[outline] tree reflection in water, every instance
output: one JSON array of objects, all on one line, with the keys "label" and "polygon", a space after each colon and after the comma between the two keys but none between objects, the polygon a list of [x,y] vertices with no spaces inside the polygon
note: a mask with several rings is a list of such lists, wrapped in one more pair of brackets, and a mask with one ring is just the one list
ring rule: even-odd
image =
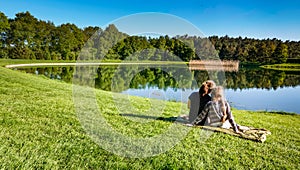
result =
[{"label": "tree reflection in water", "polygon": [[[135,65],[120,67],[115,65],[113,66],[102,66],[96,67],[92,66],[72,67],[44,67],[22,68],[17,69],[29,73],[42,75],[49,78],[61,80],[69,83],[73,83],[85,86],[89,86],[108,91],[121,92],[133,95],[168,100],[175,100],[179,101],[176,92],[185,94],[180,96],[184,102],[190,93],[197,90],[202,82],[210,78],[207,71],[191,70],[187,75],[186,68],[171,66],[165,65],[161,67],[141,66]],[[250,110],[259,109],[259,105],[264,101],[269,101],[270,108],[262,106],[264,110],[272,109],[278,106],[277,110],[291,111],[298,113],[300,112],[297,108],[293,109],[288,103],[293,104],[293,101],[298,101],[297,95],[290,94],[299,92],[300,78],[300,72],[290,71],[281,71],[258,68],[240,68],[238,72],[225,72],[226,81],[217,83],[225,86],[228,93],[228,100],[232,100],[237,108]],[[282,99],[277,102],[276,106],[271,106],[272,101],[274,105],[279,95]],[[76,68],[82,74],[74,74]],[[76,83],[71,80],[76,76]],[[264,96],[269,96],[268,100]],[[216,76],[219,73],[215,72]],[[266,94],[262,96],[259,94]]]},{"label": "tree reflection in water", "polygon": [[[174,79],[173,75],[183,74],[185,69],[186,68],[181,68],[171,69],[175,66],[162,66],[163,68],[154,68],[147,66],[122,66],[122,71],[117,72],[119,66],[101,66],[96,68],[90,65],[90,69],[85,72],[92,72],[96,75],[94,79],[88,81],[93,81],[93,83],[87,83],[87,78],[83,75],[78,83],[79,85],[93,84],[95,88],[110,91],[112,90],[112,79],[118,84],[118,92],[120,92],[129,89],[143,89],[147,87],[156,87],[165,90],[168,88],[174,88],[172,89],[180,88],[197,89],[201,83],[210,78],[207,71],[191,70],[191,75],[193,75],[196,82],[191,82],[188,74],[181,76],[179,82]],[[300,71],[292,71],[290,72],[257,68],[253,69],[242,68],[237,72],[225,72],[226,80],[227,81],[223,82],[227,89],[240,90],[252,88],[265,89],[275,89],[282,87],[294,87],[300,85]],[[65,67],[44,67],[22,68],[17,69],[29,73],[43,75],[52,79],[58,79],[72,84],[72,80],[75,68],[71,66]],[[127,80],[127,78],[131,78],[131,80]]]}]

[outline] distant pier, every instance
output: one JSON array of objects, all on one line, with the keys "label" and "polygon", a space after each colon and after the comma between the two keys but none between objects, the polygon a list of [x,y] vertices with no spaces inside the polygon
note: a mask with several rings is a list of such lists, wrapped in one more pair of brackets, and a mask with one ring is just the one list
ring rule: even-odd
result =
[{"label": "distant pier", "polygon": [[227,60],[191,60],[189,62],[189,69],[192,70],[222,70],[232,72],[237,72],[239,69],[239,61]]}]

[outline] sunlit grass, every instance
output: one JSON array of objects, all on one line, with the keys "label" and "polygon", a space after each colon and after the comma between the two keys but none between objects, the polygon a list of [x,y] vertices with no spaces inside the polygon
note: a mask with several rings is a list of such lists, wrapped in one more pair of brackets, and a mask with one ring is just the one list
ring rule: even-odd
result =
[{"label": "sunlit grass", "polygon": [[[300,162],[300,116],[295,114],[282,114],[236,110],[232,110],[237,123],[250,126],[269,129],[272,133],[263,144],[220,133],[213,133],[204,141],[202,132],[201,128],[191,128],[187,135],[182,140],[167,151],[155,156],[143,158],[134,158],[118,156],[103,148],[88,135],[83,126],[79,116],[75,111],[72,85],[58,81],[45,79],[39,76],[22,73],[0,67],[0,124],[1,128],[0,135],[0,169],[298,169]],[[120,134],[131,137],[150,138],[166,131],[174,123],[156,119],[157,116],[168,117],[187,112],[186,105],[174,102],[158,102],[154,100],[136,97],[129,97],[99,90],[94,90],[94,97],[87,93],[80,96],[82,101],[95,97],[98,105],[98,110],[113,129]],[[126,97],[133,107],[121,104]],[[100,123],[95,128],[105,128]],[[178,123],[177,128],[184,127]],[[148,147],[146,142],[143,147]],[[86,89],[82,87],[83,93]],[[116,108],[116,103],[120,102]],[[158,108],[153,108],[154,104]]]}]

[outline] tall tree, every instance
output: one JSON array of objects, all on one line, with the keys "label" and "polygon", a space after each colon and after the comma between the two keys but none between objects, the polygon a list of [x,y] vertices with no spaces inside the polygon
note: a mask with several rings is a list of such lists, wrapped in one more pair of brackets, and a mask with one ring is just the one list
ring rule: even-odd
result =
[{"label": "tall tree", "polygon": [[0,13],[0,58],[8,58],[8,50],[9,46],[10,45],[6,44],[6,41],[8,37],[7,32],[8,32],[10,28],[10,24],[9,24],[7,16],[5,16],[5,14],[1,12]]},{"label": "tall tree", "polygon": [[34,37],[34,43],[32,47],[33,52],[35,53],[36,59],[42,59],[49,60],[51,59],[52,41],[52,36],[54,31],[56,27],[55,26],[52,22],[48,21],[49,22],[42,21],[38,21],[38,22],[35,29],[36,31],[36,33]]},{"label": "tall tree", "polygon": [[15,19],[10,21],[11,30],[8,33],[8,42],[12,47],[10,50],[12,58],[26,58],[35,59],[35,57],[32,53],[31,47],[35,46],[34,45],[34,39],[36,32],[35,28],[38,21],[38,20],[27,11],[28,12],[22,13],[20,13],[16,14],[16,18]]},{"label": "tall tree", "polygon": [[120,32],[119,31],[113,24],[110,24],[103,32],[99,34],[97,38],[95,38],[96,42],[95,41],[95,46],[97,49],[96,59],[103,59],[108,53],[110,49],[111,51],[114,45],[115,45],[123,39],[128,36],[124,33]]},{"label": "tall tree", "polygon": [[95,37],[99,35],[96,35],[98,33],[99,34],[103,31],[102,30],[101,28],[96,26],[97,27],[88,26],[89,27],[85,27],[83,30],[84,38],[84,42],[87,42],[90,38],[94,38]]},{"label": "tall tree", "polygon": [[288,46],[286,44],[282,43],[281,43],[278,45],[277,46],[274,53],[273,52],[274,58],[274,62],[277,63],[285,63],[287,59],[288,55]]},{"label": "tall tree", "polygon": [[84,35],[81,29],[79,29],[76,25],[68,23],[67,24],[63,24],[59,26],[56,30],[56,36],[55,40],[58,42],[56,43],[58,52],[60,52],[63,60],[75,60],[76,55],[77,57],[77,52],[80,51],[84,44]]}]

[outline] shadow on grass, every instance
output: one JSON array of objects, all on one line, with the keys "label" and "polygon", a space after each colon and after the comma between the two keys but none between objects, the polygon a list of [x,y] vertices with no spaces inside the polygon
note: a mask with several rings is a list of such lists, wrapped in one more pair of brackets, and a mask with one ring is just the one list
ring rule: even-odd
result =
[{"label": "shadow on grass", "polygon": [[[227,128],[216,127],[210,126],[192,126],[194,127],[201,128],[201,129],[215,132],[219,132],[231,135],[250,140],[258,142],[263,142],[267,139],[267,135],[270,135],[271,133],[270,131],[263,128],[258,128],[243,126],[239,126],[241,132],[237,133],[231,128],[227,129]],[[180,123],[188,125],[188,121],[181,117],[160,117],[144,115],[130,114],[119,114],[122,116],[133,117],[137,118],[150,119],[163,121],[170,122]]]},{"label": "shadow on grass", "polygon": [[125,113],[127,114],[120,114],[121,116],[132,117],[138,118],[149,119],[164,121],[169,122],[185,123],[188,123],[188,121],[183,119],[184,118],[178,117],[163,117],[151,116],[145,115],[131,114]]},{"label": "shadow on grass", "polygon": [[299,114],[291,112],[276,111],[257,111],[257,113],[268,113],[273,114],[288,115],[299,115]]}]

